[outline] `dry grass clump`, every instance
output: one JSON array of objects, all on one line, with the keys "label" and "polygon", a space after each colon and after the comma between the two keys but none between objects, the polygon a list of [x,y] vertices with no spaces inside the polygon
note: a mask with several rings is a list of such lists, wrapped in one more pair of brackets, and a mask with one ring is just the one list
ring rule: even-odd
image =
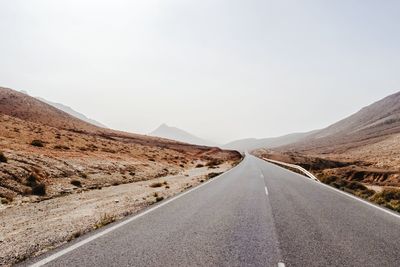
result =
[{"label": "dry grass clump", "polygon": [[205,165],[210,168],[215,168],[219,165],[223,163],[223,160],[219,159],[212,159]]},{"label": "dry grass clump", "polygon": [[207,177],[209,178],[207,179],[211,179],[216,177],[222,174],[223,173],[219,173],[211,172],[213,173],[209,173]]},{"label": "dry grass clump", "polygon": [[38,178],[36,174],[35,173],[31,173],[26,180],[26,185],[30,187],[31,187],[31,191],[26,191],[34,195],[43,196],[46,194],[46,185],[42,183],[38,183]]},{"label": "dry grass clump", "polygon": [[161,182],[154,182],[156,183],[152,183],[150,186],[150,187],[155,188],[162,187],[163,185],[163,183]]},{"label": "dry grass clump", "polygon": [[381,192],[377,193],[372,197],[371,196],[370,200],[375,203],[386,207],[387,208],[400,212],[400,189],[385,189]]},{"label": "dry grass clump", "polygon": [[101,215],[99,219],[94,226],[94,229],[97,229],[105,226],[115,221],[116,219],[114,215],[110,215],[110,214],[105,213]]},{"label": "dry grass clump", "polygon": [[7,163],[8,160],[7,159],[3,153],[4,152],[0,152],[0,163]]},{"label": "dry grass clump", "polygon": [[31,143],[32,146],[39,147],[44,147],[44,142],[40,140],[33,140]]},{"label": "dry grass clump", "polygon": [[32,193],[33,195],[44,196],[46,193],[46,188],[45,184],[37,184],[32,187]]},{"label": "dry grass clump", "polygon": [[369,189],[361,183],[353,181],[348,181],[344,179],[334,176],[319,178],[322,182],[327,184],[336,188],[368,200],[379,205],[386,207],[386,208],[400,212],[400,189],[385,189],[381,192],[376,193],[375,191]]},{"label": "dry grass clump", "polygon": [[70,183],[75,186],[78,187],[82,187],[81,181],[77,180],[72,180]]},{"label": "dry grass clump", "polygon": [[374,195],[375,191],[369,189],[361,183],[354,181],[350,181],[340,178],[336,176],[327,176],[329,177],[324,177],[320,178],[321,182],[332,186],[343,191],[356,195],[363,198],[368,198]]}]

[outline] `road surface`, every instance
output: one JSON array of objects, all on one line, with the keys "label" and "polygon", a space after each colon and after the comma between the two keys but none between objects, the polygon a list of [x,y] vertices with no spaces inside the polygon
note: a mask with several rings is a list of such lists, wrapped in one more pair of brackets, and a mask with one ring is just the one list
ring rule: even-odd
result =
[{"label": "road surface", "polygon": [[64,247],[22,264],[22,265],[49,266],[298,266],[400,266],[400,220],[399,216],[353,198],[319,183],[252,156],[247,156],[241,164],[229,172],[172,200],[164,201],[141,214],[82,237]]}]

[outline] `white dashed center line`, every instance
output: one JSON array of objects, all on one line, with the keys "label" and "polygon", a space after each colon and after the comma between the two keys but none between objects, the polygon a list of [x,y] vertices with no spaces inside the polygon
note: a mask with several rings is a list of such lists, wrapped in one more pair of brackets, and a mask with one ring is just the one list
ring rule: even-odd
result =
[{"label": "white dashed center line", "polygon": [[268,194],[268,189],[269,188],[265,187],[265,191],[267,196],[269,193]]}]

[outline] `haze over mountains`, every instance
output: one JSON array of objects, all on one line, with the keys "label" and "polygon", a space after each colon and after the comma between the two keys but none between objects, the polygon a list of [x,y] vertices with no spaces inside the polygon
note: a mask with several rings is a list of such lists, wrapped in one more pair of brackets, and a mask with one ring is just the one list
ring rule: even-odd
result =
[{"label": "haze over mountains", "polygon": [[96,126],[81,120],[71,115],[48,104],[28,95],[28,94],[10,89],[0,87],[0,112],[20,119],[36,123],[44,124],[49,126],[66,129],[78,129],[88,131],[96,131],[100,130]]},{"label": "haze over mountains", "polygon": [[239,140],[231,142],[222,147],[242,151],[249,150],[249,151],[262,148],[277,149],[283,151],[291,150],[292,151],[307,151],[311,150],[316,152],[331,153],[342,152],[348,149],[381,141],[397,133],[400,133],[400,91],[387,97],[368,106],[363,108],[358,112],[338,122],[320,130],[316,130],[304,133],[295,133],[273,138],[257,139],[252,138]]},{"label": "haze over mountains", "polygon": [[108,127],[101,123],[95,120],[89,118],[83,114],[74,110],[70,107],[59,103],[52,102],[43,98],[39,97],[35,97],[41,101],[46,103],[54,107],[71,115],[81,120],[89,123],[102,128],[108,128]]},{"label": "haze over mountains", "polygon": [[299,141],[308,136],[314,133],[315,131],[310,132],[302,133],[295,133],[282,136],[278,137],[266,138],[260,139],[252,138],[237,140],[224,145],[221,147],[228,149],[232,149],[237,150],[243,152],[247,150],[249,151],[254,150],[260,148],[273,148],[282,146],[290,144]]},{"label": "haze over mountains", "polygon": [[[386,187],[400,187],[400,91],[363,108],[358,112],[330,126],[315,132],[291,144],[273,148],[267,147],[256,149],[253,153],[258,156],[300,165],[317,175],[327,183],[337,187],[350,182],[360,182],[373,188],[382,187],[378,190],[382,190]],[[398,202],[392,202],[389,206],[395,209],[400,206]],[[354,187],[345,190],[354,190]]]},{"label": "haze over mountains", "polygon": [[153,136],[169,139],[191,144],[201,145],[215,147],[213,146],[218,146],[217,144],[207,140],[205,140],[189,133],[176,127],[169,126],[166,124],[162,124],[156,129],[152,132],[151,131],[150,135]]},{"label": "haze over mountains", "polygon": [[342,152],[349,149],[381,141],[395,134],[400,134],[400,91],[359,110],[358,112],[336,123],[321,130],[317,131],[294,143],[281,149],[289,149],[299,151],[313,150],[326,153],[338,152]]}]

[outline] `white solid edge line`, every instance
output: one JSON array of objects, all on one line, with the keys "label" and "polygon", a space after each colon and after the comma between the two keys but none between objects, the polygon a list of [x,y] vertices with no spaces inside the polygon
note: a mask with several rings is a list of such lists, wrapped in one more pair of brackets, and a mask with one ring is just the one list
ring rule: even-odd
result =
[{"label": "white solid edge line", "polygon": [[270,194],[268,193],[268,189],[265,185],[265,189],[266,195]]},{"label": "white solid edge line", "polygon": [[90,242],[111,232],[153,211],[168,204],[169,203],[206,185],[224,176],[234,170],[244,162],[245,157],[238,165],[225,172],[217,177],[213,178],[206,182],[191,189],[169,199],[149,209],[130,218],[102,231],[87,238],[71,246],[64,249],[41,260],[29,266],[32,267],[40,267],[78,248]]},{"label": "white solid edge line", "polygon": [[[328,185],[321,182],[318,182],[312,179],[310,179],[304,176],[301,175],[299,176],[311,182],[315,182],[315,183],[328,188],[334,191],[342,194],[348,197],[359,201],[370,206],[380,210],[395,217],[400,218],[400,215],[393,212],[382,207],[376,205],[372,203],[360,198],[350,194],[338,189]],[[282,168],[284,167],[282,167],[275,164],[275,166]],[[285,169],[289,171],[291,170]],[[293,173],[297,174],[294,172],[293,172]]]}]

